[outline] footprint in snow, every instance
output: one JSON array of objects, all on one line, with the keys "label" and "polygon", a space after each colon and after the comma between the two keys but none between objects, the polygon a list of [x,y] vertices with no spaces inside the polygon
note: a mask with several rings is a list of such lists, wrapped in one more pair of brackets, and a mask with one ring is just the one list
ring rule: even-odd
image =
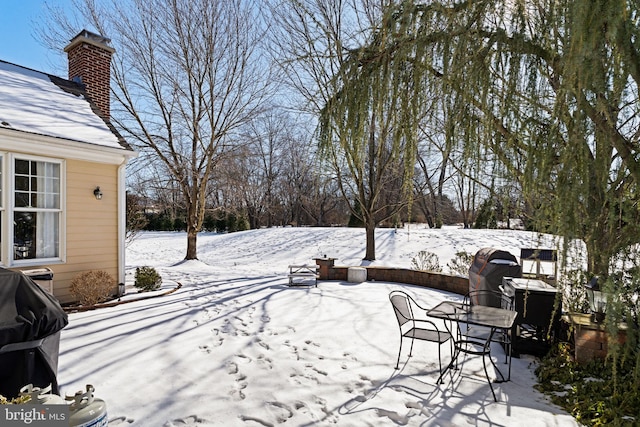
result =
[{"label": "footprint in snow", "polygon": [[267,350],[270,350],[270,348],[269,344],[265,342],[260,339],[257,339],[256,341],[259,345]]},{"label": "footprint in snow", "polygon": [[248,356],[245,355],[241,353],[235,354],[235,360],[236,360],[241,363],[246,364],[251,363],[252,359]]},{"label": "footprint in snow", "polygon": [[231,375],[237,374],[239,370],[238,367],[238,365],[234,362],[228,362],[226,366],[227,370],[227,373]]},{"label": "footprint in snow", "polygon": [[109,420],[108,423],[111,426],[122,426],[130,424],[131,424],[136,420],[123,416],[118,416],[120,417],[115,417]]},{"label": "footprint in snow", "polygon": [[229,393],[234,399],[239,400],[244,400],[246,396],[245,395],[243,391],[243,390],[247,388],[248,384],[244,379],[246,379],[246,377],[242,375],[236,380],[236,381],[233,389]]},{"label": "footprint in snow", "polygon": [[176,427],[195,426],[212,425],[208,421],[201,418],[196,415],[191,415],[184,418],[180,418],[168,421],[162,427]]},{"label": "footprint in snow", "polygon": [[260,355],[259,355],[257,359],[258,363],[259,363],[264,366],[268,369],[272,369],[273,367],[272,360],[262,354]]},{"label": "footprint in snow", "polygon": [[408,424],[409,420],[407,415],[401,415],[394,411],[390,411],[381,409],[376,409],[377,415],[381,418],[388,418],[393,422],[399,425],[404,425]]},{"label": "footprint in snow", "polygon": [[275,417],[278,423],[284,423],[293,416],[293,412],[286,404],[279,402],[267,402],[267,408],[271,414]]}]

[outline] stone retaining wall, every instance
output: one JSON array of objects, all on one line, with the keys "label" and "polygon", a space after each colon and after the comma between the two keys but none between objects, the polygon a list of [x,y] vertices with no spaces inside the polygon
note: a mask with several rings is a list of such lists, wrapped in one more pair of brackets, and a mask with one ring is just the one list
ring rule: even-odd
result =
[{"label": "stone retaining wall", "polygon": [[[464,277],[454,276],[438,273],[408,269],[372,266],[367,266],[367,281],[398,282],[431,288],[456,293],[461,295],[465,295],[469,289],[468,279]],[[316,258],[316,263],[319,267],[319,280],[336,280],[347,281],[348,273],[348,266],[334,266],[335,258]]]}]

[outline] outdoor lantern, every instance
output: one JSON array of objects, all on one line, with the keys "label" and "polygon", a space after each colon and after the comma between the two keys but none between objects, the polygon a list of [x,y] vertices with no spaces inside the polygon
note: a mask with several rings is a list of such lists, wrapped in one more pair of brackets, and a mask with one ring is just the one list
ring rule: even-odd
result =
[{"label": "outdoor lantern", "polygon": [[98,186],[94,189],[93,193],[95,197],[97,200],[101,200],[102,198],[102,193],[99,186]]},{"label": "outdoor lantern", "polygon": [[605,293],[601,291],[599,284],[599,280],[598,276],[594,276],[585,286],[591,312],[591,320],[596,323],[600,323],[604,320],[606,309],[606,297]]}]

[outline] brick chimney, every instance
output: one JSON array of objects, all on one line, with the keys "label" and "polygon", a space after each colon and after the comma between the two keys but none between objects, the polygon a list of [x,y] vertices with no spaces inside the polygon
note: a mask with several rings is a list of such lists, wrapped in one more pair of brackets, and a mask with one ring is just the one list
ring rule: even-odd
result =
[{"label": "brick chimney", "polygon": [[68,56],[68,68],[69,79],[84,84],[86,92],[93,102],[101,111],[105,118],[110,119],[110,62],[115,49],[109,46],[110,39],[88,31],[84,30],[77,34],[64,49]]}]

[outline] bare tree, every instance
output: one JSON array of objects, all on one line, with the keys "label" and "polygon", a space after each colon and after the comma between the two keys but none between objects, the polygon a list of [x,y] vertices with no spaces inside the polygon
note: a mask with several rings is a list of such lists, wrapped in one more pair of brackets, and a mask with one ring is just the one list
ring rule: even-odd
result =
[{"label": "bare tree", "polygon": [[270,113],[263,115],[251,124],[249,137],[252,155],[249,159],[252,163],[252,174],[255,178],[258,196],[253,199],[259,199],[261,203],[253,205],[261,207],[251,228],[256,228],[261,225],[271,226],[278,225],[275,216],[281,203],[278,199],[278,178],[282,169],[282,159],[284,155],[286,141],[290,138],[291,122],[285,114],[272,109]]},{"label": "bare tree", "polygon": [[[144,0],[114,1],[97,4],[91,0],[77,0],[76,5],[80,18],[111,39],[117,52],[113,64],[112,87],[113,98],[112,119],[130,143],[144,155],[152,156],[160,160],[168,173],[179,186],[186,217],[187,241],[186,259],[197,259],[196,240],[204,219],[209,179],[215,167],[224,159],[225,151],[242,140],[233,137],[235,132],[254,117],[267,93],[269,67],[259,53],[263,32],[258,4],[252,1],[182,0]],[[57,25],[57,32],[49,32],[50,41],[59,43],[78,30],[66,16],[52,9],[51,18]]]},{"label": "bare tree", "polygon": [[285,142],[285,151],[282,157],[282,167],[278,187],[281,193],[280,197],[287,214],[286,223],[301,225],[306,224],[320,226],[330,224],[332,218],[334,223],[342,221],[335,216],[348,217],[348,215],[340,215],[339,209],[341,200],[336,181],[330,171],[323,170],[316,156],[316,147],[312,142],[313,136],[304,132],[289,133],[289,137]]},{"label": "bare tree", "polygon": [[[375,260],[375,229],[378,224],[397,215],[406,205],[411,188],[411,179],[416,152],[413,139],[403,135],[402,117],[396,114],[398,110],[394,100],[400,97],[390,92],[386,82],[394,78],[395,70],[387,70],[379,74],[378,86],[369,85],[358,89],[369,97],[358,105],[363,115],[353,114],[350,93],[342,90],[345,82],[357,75],[359,65],[350,66],[356,57],[367,59],[368,53],[360,50],[367,40],[383,36],[385,31],[379,24],[381,12],[388,1],[377,2],[365,0],[340,1],[306,0],[279,3],[274,10],[280,31],[274,41],[284,59],[280,62],[291,85],[304,97],[312,111],[320,117],[320,139],[321,157],[330,165],[343,197],[348,201],[352,214],[360,219],[366,229],[366,249],[364,259]],[[417,90],[411,81],[401,91]]]},{"label": "bare tree", "polygon": [[126,227],[125,244],[129,244],[135,239],[148,223],[147,219],[144,214],[144,202],[143,198],[135,194],[127,192],[126,197]]},{"label": "bare tree", "polygon": [[444,199],[445,185],[450,178],[449,164],[450,150],[444,141],[442,133],[435,128],[427,130],[423,128],[421,132],[424,136],[419,144],[417,160],[417,169],[414,175],[414,193],[415,203],[430,227],[438,228],[442,226],[444,221],[442,209],[442,203]]}]

